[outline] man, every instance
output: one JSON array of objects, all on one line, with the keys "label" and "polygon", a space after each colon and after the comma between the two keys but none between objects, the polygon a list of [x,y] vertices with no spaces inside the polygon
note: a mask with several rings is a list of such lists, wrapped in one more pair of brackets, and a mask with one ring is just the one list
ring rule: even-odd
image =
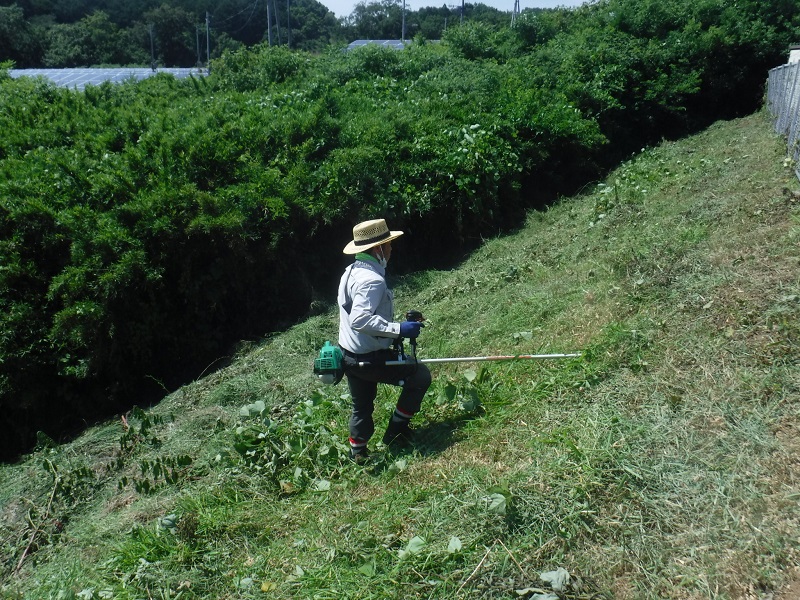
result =
[{"label": "man", "polygon": [[412,360],[401,366],[385,365],[386,361],[398,360],[397,352],[392,349],[393,342],[399,338],[418,338],[422,324],[414,321],[394,322],[393,293],[388,288],[385,278],[385,270],[392,253],[392,241],[402,235],[403,231],[390,231],[383,218],[360,223],[353,228],[353,239],[343,250],[344,254],[355,255],[354,263],[346,269],[340,281],[338,293],[340,311],[339,345],[344,356],[345,370],[352,399],[352,414],[349,422],[351,458],[360,464],[368,458],[367,445],[375,430],[373,415],[378,382],[403,387],[383,438],[383,444],[401,446],[410,443],[412,435],[410,420],[420,409],[423,398],[431,383],[431,374],[427,367]]}]

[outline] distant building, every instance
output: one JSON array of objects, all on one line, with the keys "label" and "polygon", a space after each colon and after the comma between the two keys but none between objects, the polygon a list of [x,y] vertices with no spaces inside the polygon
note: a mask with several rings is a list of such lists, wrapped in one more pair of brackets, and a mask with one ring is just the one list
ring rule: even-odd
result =
[{"label": "distant building", "polygon": [[789,45],[789,56],[788,63],[793,63],[800,62],[800,44]]},{"label": "distant building", "polygon": [[352,42],[347,46],[346,50],[352,50],[356,48],[372,44],[395,49],[400,50],[404,49],[407,45],[411,43],[409,40],[404,41],[399,39],[397,40],[357,40]]},{"label": "distant building", "polygon": [[[397,39],[399,40],[357,40],[352,42],[347,46],[346,51],[348,51],[371,44],[401,50],[412,44],[412,40],[407,39],[405,41]],[[439,43],[441,40],[426,40],[426,43]]]},{"label": "distant building", "polygon": [[208,73],[204,69],[190,68],[160,68],[156,69],[146,68],[66,68],[62,69],[13,69],[8,72],[12,78],[25,77],[42,77],[51,81],[58,87],[70,88],[82,91],[87,85],[98,86],[107,81],[114,83],[118,83],[131,80],[141,80],[160,73],[167,73],[178,79],[194,76],[204,76]]}]

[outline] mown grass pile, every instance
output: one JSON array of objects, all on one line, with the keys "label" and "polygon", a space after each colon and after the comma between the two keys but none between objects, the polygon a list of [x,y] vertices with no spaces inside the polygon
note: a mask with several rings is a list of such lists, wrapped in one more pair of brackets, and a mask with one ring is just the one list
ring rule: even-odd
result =
[{"label": "mown grass pile", "polygon": [[[784,165],[784,149],[763,113],[716,125],[692,138],[642,151],[595,188],[530,216],[515,234],[488,241],[456,270],[420,272],[396,283],[397,310],[421,309],[429,319],[418,349],[422,357],[582,351],[578,360],[436,367],[431,392],[415,422],[423,438],[414,452],[391,455],[373,442],[374,463],[363,469],[346,461],[347,386],[322,387],[311,378],[310,365],[323,341],[337,338],[333,309],[260,343],[243,346],[233,364],[175,392],[156,407],[98,426],[67,446],[47,446],[0,472],[3,598],[534,598],[763,598],[780,589],[800,563],[800,442],[800,320],[800,211],[793,172]],[[397,392],[381,389],[377,418],[385,422]],[[395,252],[414,253],[414,240],[407,235]]]}]

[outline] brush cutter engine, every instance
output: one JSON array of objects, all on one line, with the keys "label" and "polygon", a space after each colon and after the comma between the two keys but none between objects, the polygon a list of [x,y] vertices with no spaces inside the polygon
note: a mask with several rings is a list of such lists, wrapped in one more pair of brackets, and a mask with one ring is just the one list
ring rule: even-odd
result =
[{"label": "brush cutter engine", "polygon": [[314,362],[314,367],[313,372],[322,383],[335,385],[339,383],[344,376],[343,355],[340,348],[331,344],[330,341],[326,341],[324,345],[320,350],[318,358]]}]

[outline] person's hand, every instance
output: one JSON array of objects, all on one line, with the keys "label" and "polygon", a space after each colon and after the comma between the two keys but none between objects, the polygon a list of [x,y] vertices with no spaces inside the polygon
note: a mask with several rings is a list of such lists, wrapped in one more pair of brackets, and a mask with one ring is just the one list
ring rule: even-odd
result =
[{"label": "person's hand", "polygon": [[410,338],[413,339],[419,336],[421,328],[423,325],[422,323],[414,321],[405,321],[400,324],[400,337]]}]

